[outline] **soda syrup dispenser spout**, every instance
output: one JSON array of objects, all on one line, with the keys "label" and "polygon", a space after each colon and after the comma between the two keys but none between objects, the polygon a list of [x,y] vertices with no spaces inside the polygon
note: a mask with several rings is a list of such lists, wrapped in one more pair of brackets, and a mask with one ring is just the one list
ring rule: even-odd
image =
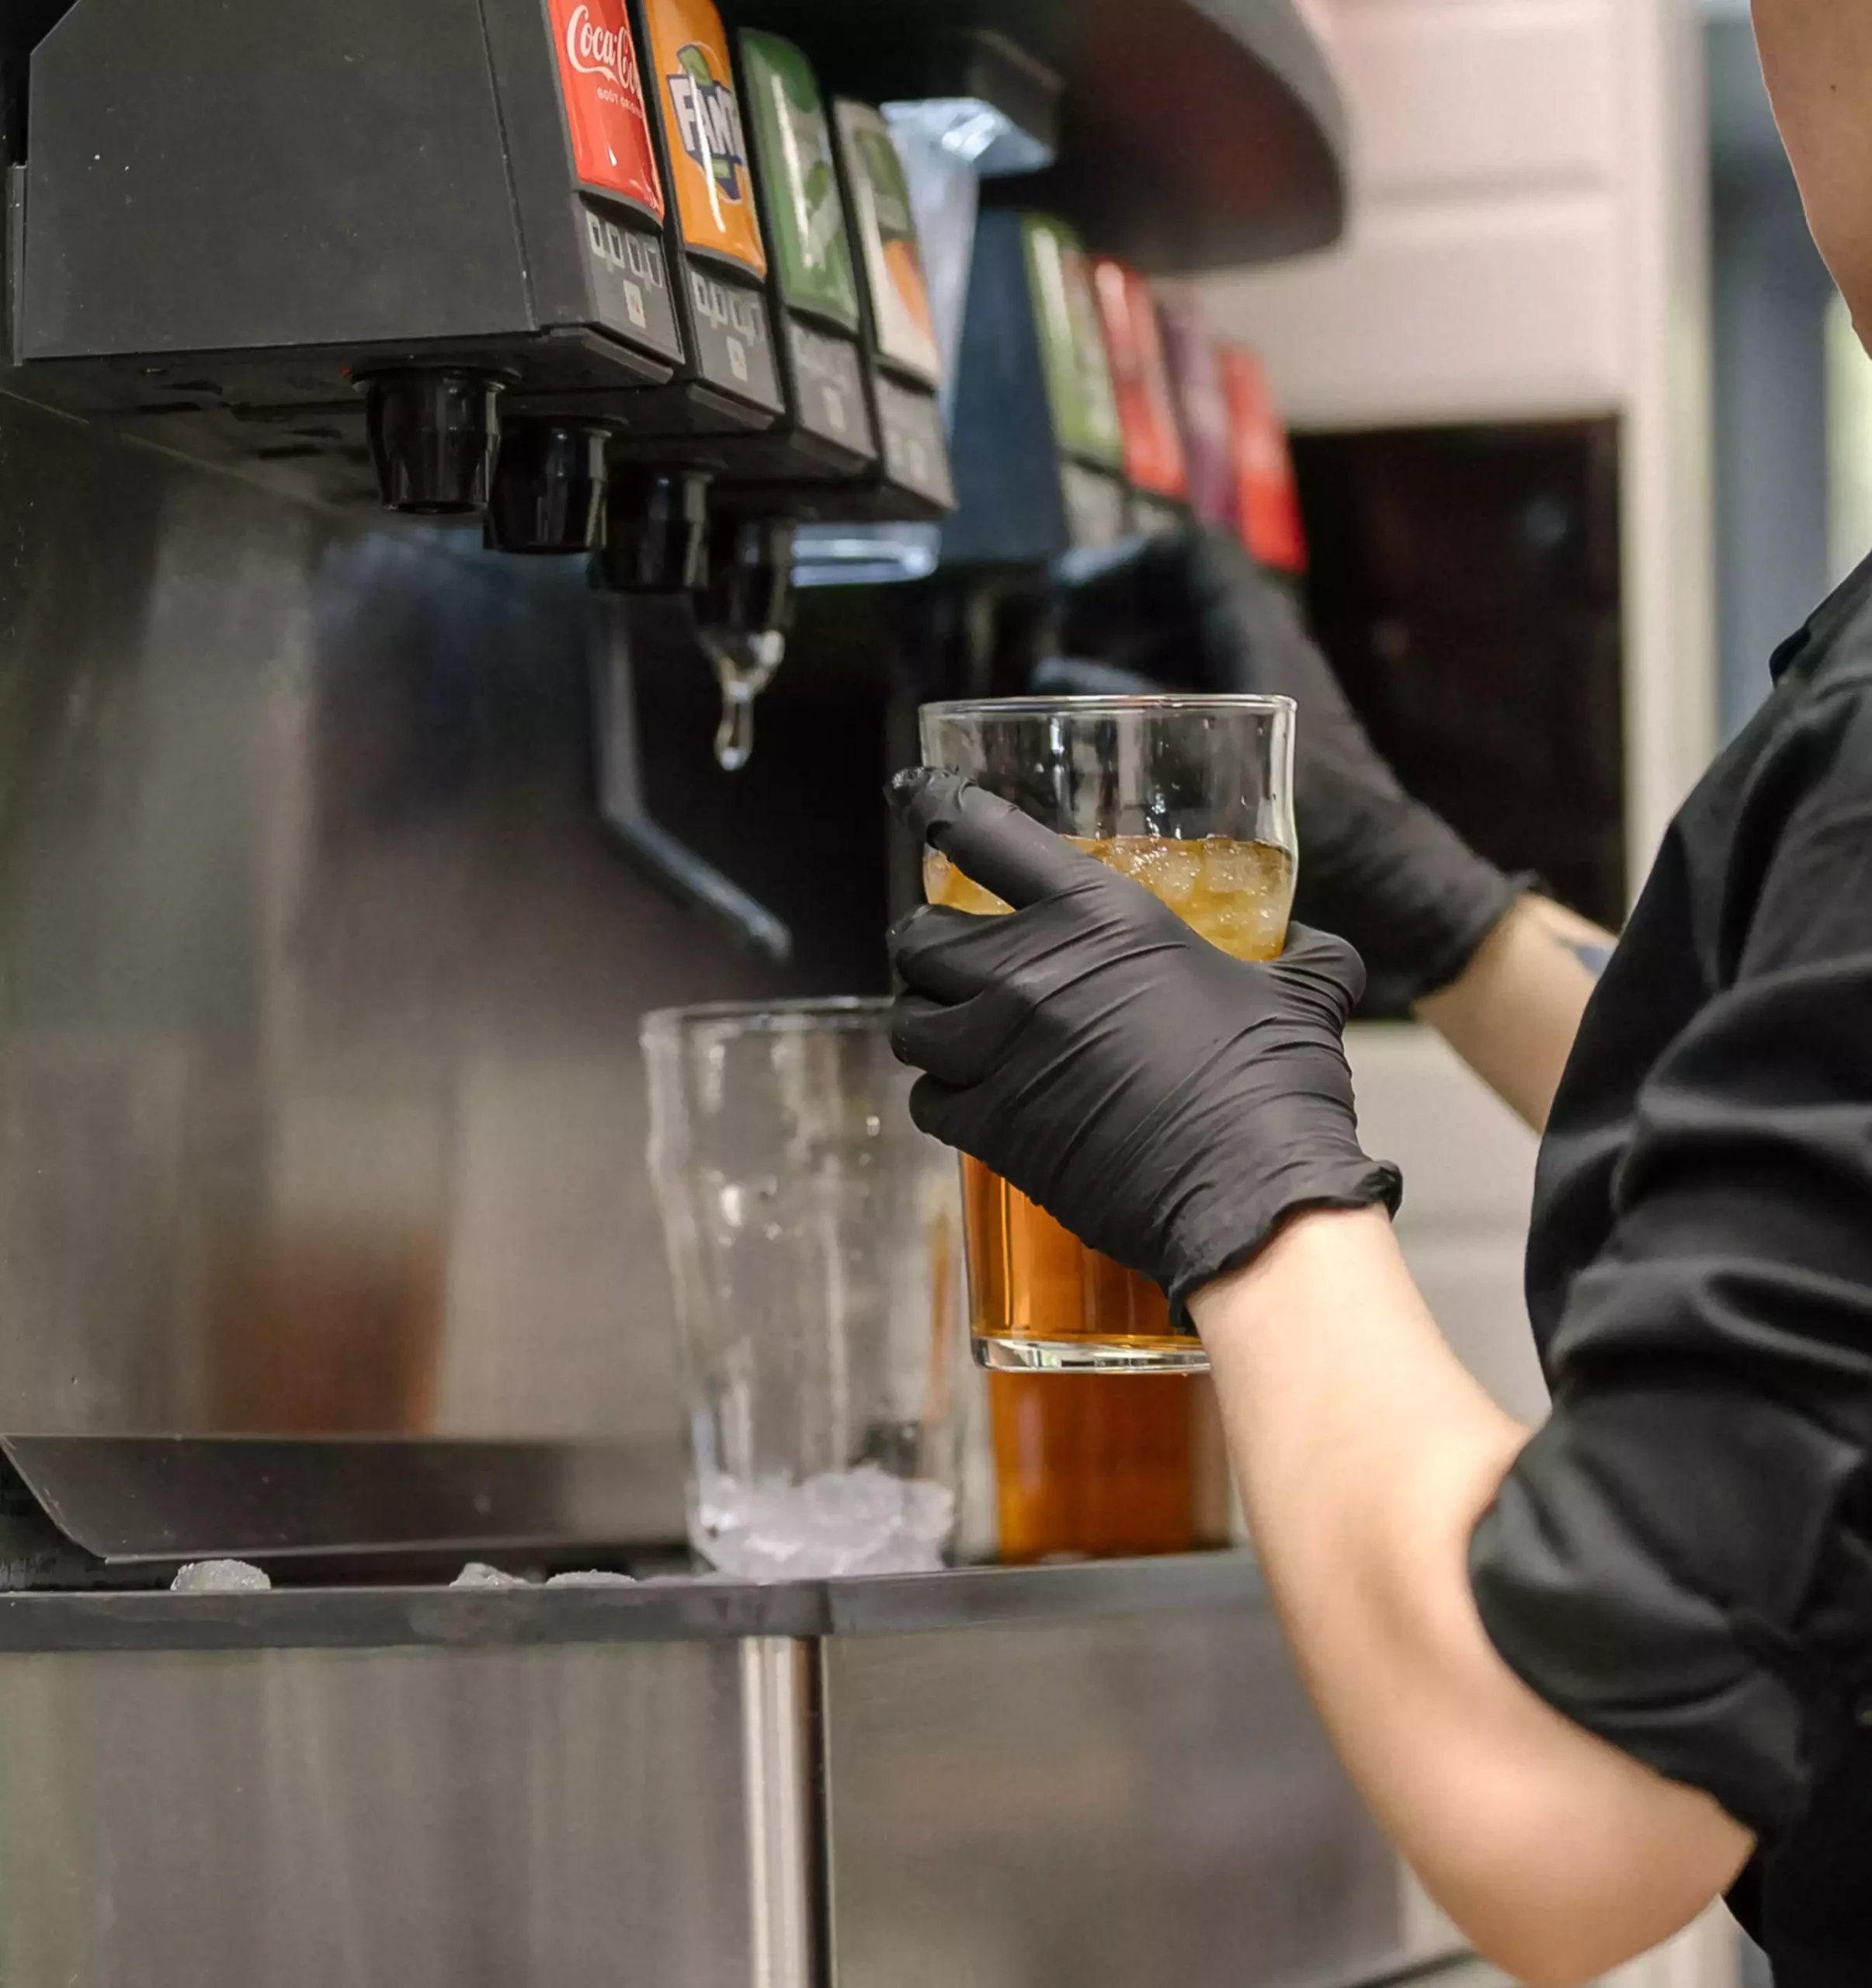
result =
[{"label": "soda syrup dispenser spout", "polygon": [[484,521],[485,543],[489,549],[526,555],[574,554],[596,551],[603,541],[608,488],[607,430],[599,425],[557,419],[536,419],[508,425]]},{"label": "soda syrup dispenser spout", "polygon": [[703,643],[715,669],[722,694],[722,714],[713,747],[717,764],[727,773],[741,773],[751,761],[755,745],[755,704],[785,659],[786,637],[777,631],[766,630],[742,634],[706,626],[702,631]]},{"label": "soda syrup dispenser spout", "polygon": [[366,393],[368,439],[383,502],[391,511],[425,516],[463,516],[484,510],[492,493],[502,441],[501,401],[508,382],[500,375],[440,366],[408,367],[368,375],[359,382]]},{"label": "soda syrup dispenser spout", "polygon": [[754,746],[755,703],[783,662],[792,616],[792,581],[795,527],[783,520],[748,520],[731,525],[698,603],[698,631],[703,648],[713,665],[721,693],[722,714],[714,744],[715,759],[725,772],[740,772],[749,763]]},{"label": "soda syrup dispenser spout", "polygon": [[752,753],[754,704],[783,660],[791,604],[792,527],[780,522],[719,523],[710,518],[709,473],[682,469],[654,471],[627,467],[611,481],[609,520],[592,576],[601,591],[636,597],[686,597],[690,606],[696,641],[714,673],[722,695],[722,715],[714,749],[718,764],[731,773],[745,769]]}]

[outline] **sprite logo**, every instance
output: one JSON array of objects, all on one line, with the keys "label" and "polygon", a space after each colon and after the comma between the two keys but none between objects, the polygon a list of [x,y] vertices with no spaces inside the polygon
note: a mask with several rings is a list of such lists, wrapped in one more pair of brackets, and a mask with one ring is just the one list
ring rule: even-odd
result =
[{"label": "sprite logo", "polygon": [[722,198],[738,203],[743,198],[742,182],[748,165],[738,103],[731,84],[714,76],[707,50],[692,43],[678,52],[679,72],[665,78],[684,151],[710,179]]}]

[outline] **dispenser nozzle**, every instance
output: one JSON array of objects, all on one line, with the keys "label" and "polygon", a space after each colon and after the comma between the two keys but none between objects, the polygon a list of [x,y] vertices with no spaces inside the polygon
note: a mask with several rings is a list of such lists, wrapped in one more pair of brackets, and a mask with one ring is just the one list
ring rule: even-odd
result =
[{"label": "dispenser nozzle", "polygon": [[541,421],[512,425],[504,435],[485,524],[486,541],[491,549],[523,554],[561,554],[589,552],[603,541],[607,481],[606,432],[600,428]]},{"label": "dispenser nozzle", "polygon": [[652,471],[634,468],[617,471],[611,476],[603,547],[594,564],[594,578],[605,590],[626,594],[691,593],[701,589],[707,577],[710,545],[708,499],[710,479],[706,473],[685,469]]},{"label": "dispenser nozzle", "polygon": [[714,666],[721,693],[723,711],[713,746],[717,763],[725,772],[738,773],[749,763],[754,748],[754,713],[755,702],[785,659],[786,636],[776,630],[737,636],[704,625],[700,638]]},{"label": "dispenser nozzle", "polygon": [[455,369],[415,368],[373,375],[366,381],[369,438],[384,504],[392,511],[425,516],[462,515],[484,509],[491,493],[501,437],[499,401],[505,383],[491,375]]}]

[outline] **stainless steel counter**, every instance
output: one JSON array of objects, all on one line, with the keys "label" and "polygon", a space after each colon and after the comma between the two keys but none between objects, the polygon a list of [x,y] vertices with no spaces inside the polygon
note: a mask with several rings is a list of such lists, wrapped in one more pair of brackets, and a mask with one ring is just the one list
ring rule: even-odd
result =
[{"label": "stainless steel counter", "polygon": [[675,1988],[1311,1988],[1415,1979],[1450,1954],[1335,1765],[1287,1660],[1250,1562],[1220,1557],[759,1589],[692,1580],[618,1589],[290,1590],[259,1595],[19,1594],[0,1603],[0,1981],[23,1988],[585,1988],[614,1982]]},{"label": "stainless steel counter", "polygon": [[737,1640],[748,1638],[860,1639],[1066,1624],[1084,1626],[1117,1616],[1149,1617],[1266,1607],[1254,1562],[1247,1555],[1219,1555],[1015,1569],[960,1569],[933,1576],[756,1586],[717,1578],[651,1577],[633,1587],[444,1587],[290,1588],[259,1594],[182,1594],[142,1592],[0,1594],[0,1656],[146,1652],[178,1656],[212,1652],[352,1651]]}]

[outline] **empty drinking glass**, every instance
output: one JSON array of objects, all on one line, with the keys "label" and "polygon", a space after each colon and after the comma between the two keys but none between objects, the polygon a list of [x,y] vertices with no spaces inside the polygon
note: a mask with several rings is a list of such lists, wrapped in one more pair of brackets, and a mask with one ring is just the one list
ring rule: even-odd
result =
[{"label": "empty drinking glass", "polygon": [[958,1386],[965,1355],[960,1199],[953,1156],[916,1131],[908,1113],[910,1076],[891,1055],[886,1003],[850,1000],[762,1007],[717,1006],[653,1013],[642,1028],[653,1122],[649,1157],[672,1271],[691,1442],[690,1538],[697,1551],[723,1570],[755,1580],[905,1573],[939,1568],[953,1531],[959,1455]]}]

